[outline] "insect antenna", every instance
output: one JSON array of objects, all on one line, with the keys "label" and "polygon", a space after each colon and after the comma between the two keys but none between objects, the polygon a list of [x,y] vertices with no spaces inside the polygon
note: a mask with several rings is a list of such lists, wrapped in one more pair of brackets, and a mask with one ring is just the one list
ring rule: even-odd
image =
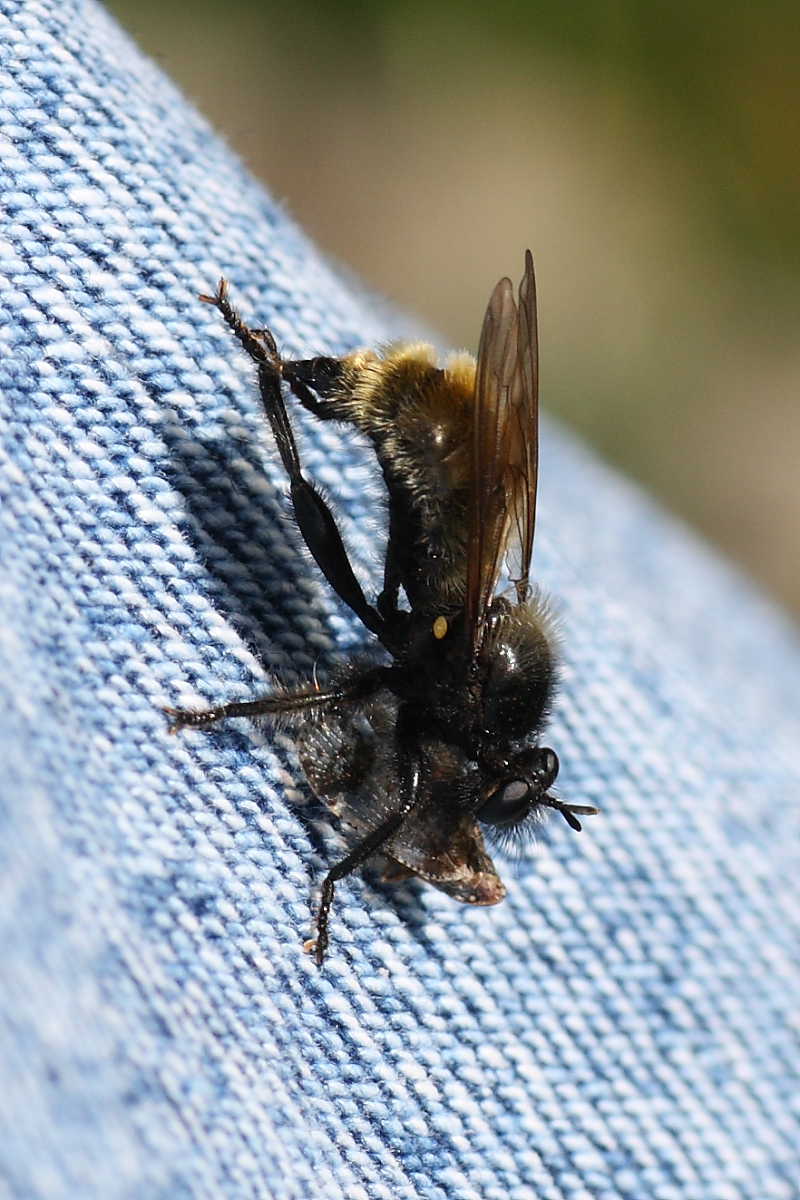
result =
[{"label": "insect antenna", "polygon": [[596,815],[599,811],[595,806],[588,806],[567,804],[546,793],[539,801],[542,805],[553,808],[561,814],[573,830],[580,832],[583,826],[574,814],[589,815]]}]

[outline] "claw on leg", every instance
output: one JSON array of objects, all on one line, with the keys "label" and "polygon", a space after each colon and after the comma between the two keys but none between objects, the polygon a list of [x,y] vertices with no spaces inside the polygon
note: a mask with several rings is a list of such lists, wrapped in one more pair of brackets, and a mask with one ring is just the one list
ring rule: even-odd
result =
[{"label": "claw on leg", "polygon": [[199,293],[198,297],[202,302],[207,303],[218,309],[229,327],[251,358],[262,367],[266,366],[275,371],[276,375],[281,375],[282,365],[276,342],[271,332],[266,328],[250,329],[230,304],[228,282],[223,276],[219,281],[216,290],[213,294]]},{"label": "claw on leg", "polygon": [[[185,710],[181,710],[168,706],[163,706],[162,710],[168,717],[173,718],[168,728],[168,733],[173,735],[179,732],[182,728],[199,725],[205,723],[202,718],[206,714]],[[213,719],[209,714],[207,721]]]},{"label": "claw on leg", "polygon": [[228,288],[228,284],[225,278],[221,276],[214,294],[199,293],[198,297],[202,302],[210,304],[215,307],[219,307],[227,300]]}]

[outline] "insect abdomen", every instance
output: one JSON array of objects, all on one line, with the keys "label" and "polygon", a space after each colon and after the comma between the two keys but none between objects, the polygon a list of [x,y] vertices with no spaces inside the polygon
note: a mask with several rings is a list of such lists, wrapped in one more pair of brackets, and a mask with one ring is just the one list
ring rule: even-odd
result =
[{"label": "insect abdomen", "polygon": [[457,603],[464,589],[466,546],[466,510],[470,472],[469,450],[472,422],[475,362],[469,354],[453,357],[443,368],[437,367],[433,348],[424,344],[391,348],[382,358],[370,353],[354,355],[345,360],[338,401],[352,422],[371,438],[386,479],[394,521],[399,522],[401,540],[408,543],[402,581],[413,607],[434,607]]}]

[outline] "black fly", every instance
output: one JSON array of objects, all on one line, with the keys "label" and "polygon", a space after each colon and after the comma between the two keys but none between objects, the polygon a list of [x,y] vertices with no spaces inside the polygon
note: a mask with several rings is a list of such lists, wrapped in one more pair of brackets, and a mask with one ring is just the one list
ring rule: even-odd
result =
[{"label": "black fly", "polygon": [[[336,358],[283,360],[269,331],[248,328],[230,305],[225,281],[205,301],[215,305],[257,368],[260,394],[288,479],[292,506],[301,535],[329,584],[379,642],[383,661],[370,665],[344,664],[322,688],[315,685],[197,712],[168,709],[173,731],[236,716],[264,717],[293,727],[309,785],[358,835],[353,849],[324,879],[315,940],[308,944],[321,965],[328,945],[329,915],[336,883],[379,851],[390,860],[392,879],[416,874],[462,902],[486,906],[501,901],[506,891],[483,844],[482,825],[502,831],[523,829],[547,808],[558,810],[574,830],[581,830],[576,814],[594,814],[595,808],[564,803],[550,792],[560,767],[554,751],[538,744],[556,685],[557,664],[546,604],[529,584],[535,520],[538,461],[538,345],[533,261],[528,250],[517,302],[508,277],[497,283],[486,309],[477,360],[457,354],[440,367],[429,345],[403,345]],[[386,484],[389,518],[383,587],[374,604],[368,601],[353,571],[334,517],[315,486],[304,477],[282,391],[282,382],[316,418],[351,423],[370,439]],[[514,584],[507,594],[496,594],[504,559]]]}]

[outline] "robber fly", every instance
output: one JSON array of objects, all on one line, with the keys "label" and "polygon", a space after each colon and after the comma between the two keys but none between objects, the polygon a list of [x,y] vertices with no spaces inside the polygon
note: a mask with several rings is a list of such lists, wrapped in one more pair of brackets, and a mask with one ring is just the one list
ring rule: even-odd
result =
[{"label": "robber fly", "polygon": [[[283,359],[270,332],[248,328],[230,305],[226,281],[205,301],[215,305],[257,368],[260,394],[288,480],[292,507],[301,536],[331,587],[378,641],[380,659],[343,664],[328,681],[199,712],[168,709],[173,727],[206,726],[227,717],[263,717],[295,728],[301,762],[311,787],[355,832],[353,849],[329,871],[323,883],[315,939],[306,944],[321,965],[329,942],[329,916],[336,883],[379,851],[389,860],[392,879],[417,875],[461,902],[486,906],[502,901],[506,891],[484,846],[482,828],[520,831],[549,808],[559,811],[573,829],[581,830],[577,815],[595,813],[595,808],[564,803],[550,792],[559,770],[558,756],[538,741],[550,709],[558,671],[553,632],[545,601],[529,582],[535,521],[538,461],[538,343],[533,260],[528,250],[517,302],[508,277],[497,283],[486,309],[477,359],[461,353],[439,367],[431,346],[403,345],[336,358]],[[369,439],[381,468],[388,498],[388,530],[382,591],[371,604],[357,581],[331,509],[303,472],[282,391],[283,383],[315,418],[352,424]],[[504,560],[513,582],[507,592],[497,593]]]}]

